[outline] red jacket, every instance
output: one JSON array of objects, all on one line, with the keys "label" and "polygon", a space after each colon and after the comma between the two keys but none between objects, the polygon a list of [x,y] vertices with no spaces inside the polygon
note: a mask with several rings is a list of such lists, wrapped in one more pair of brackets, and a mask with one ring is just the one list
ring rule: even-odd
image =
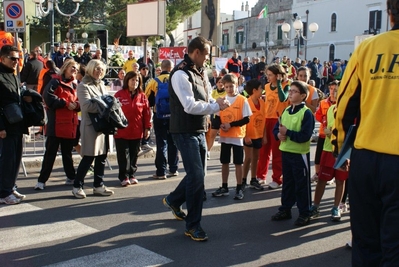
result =
[{"label": "red jacket", "polygon": [[[44,88],[43,96],[47,109],[48,122],[46,128],[46,136],[55,136],[61,138],[72,139],[76,138],[76,131],[78,123],[78,118],[77,114],[80,110],[80,106],[77,99],[76,82],[71,80],[67,81],[58,75],[57,77],[52,79]],[[68,105],[73,102],[77,102],[77,107],[73,110],[69,110]]]},{"label": "red jacket", "polygon": [[130,140],[139,139],[143,137],[144,129],[151,129],[151,124],[150,120],[151,116],[150,108],[148,100],[144,93],[138,93],[134,95],[132,100],[131,93],[126,89],[116,91],[115,96],[122,104],[122,109],[128,121],[128,126],[123,129],[119,129],[113,138],[118,138]]}]

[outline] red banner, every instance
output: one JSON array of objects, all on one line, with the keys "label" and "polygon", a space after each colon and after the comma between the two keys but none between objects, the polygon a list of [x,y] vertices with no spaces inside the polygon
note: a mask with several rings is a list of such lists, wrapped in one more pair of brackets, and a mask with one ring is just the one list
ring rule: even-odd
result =
[{"label": "red banner", "polygon": [[184,54],[188,53],[187,52],[187,47],[161,47],[163,48],[159,48],[159,60],[163,60],[166,59],[175,60],[184,59]]}]

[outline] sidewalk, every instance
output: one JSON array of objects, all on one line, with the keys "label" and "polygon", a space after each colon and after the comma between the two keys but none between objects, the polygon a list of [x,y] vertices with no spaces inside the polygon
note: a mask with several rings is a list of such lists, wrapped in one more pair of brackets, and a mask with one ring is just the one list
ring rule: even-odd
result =
[{"label": "sidewalk", "polygon": [[[45,140],[40,140],[36,139],[36,141],[31,140],[27,140],[24,145],[24,150],[23,154],[22,161],[25,166],[26,170],[28,171],[33,168],[41,168],[44,153],[45,149]],[[156,153],[156,146],[152,144],[153,151],[148,152],[138,158],[154,158]],[[111,162],[116,162],[116,153],[114,148],[108,154],[107,159]],[[73,157],[74,163],[77,167],[82,157],[75,152],[74,152],[73,153]],[[62,160],[60,152],[56,158],[54,164],[55,167],[62,166]],[[211,150],[212,151],[220,151],[220,145],[218,142],[218,135]]]}]

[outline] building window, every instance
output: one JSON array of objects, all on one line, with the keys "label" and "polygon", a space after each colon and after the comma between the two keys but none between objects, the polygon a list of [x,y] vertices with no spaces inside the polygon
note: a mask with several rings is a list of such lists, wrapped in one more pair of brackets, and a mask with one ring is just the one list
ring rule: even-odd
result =
[{"label": "building window", "polygon": [[224,33],[223,36],[222,42],[223,46],[228,46],[229,44],[229,35],[228,33]]},{"label": "building window", "polygon": [[236,35],[236,44],[243,44],[244,36],[244,32],[237,32]]},{"label": "building window", "polygon": [[336,27],[337,17],[335,13],[334,12],[331,16],[331,32],[336,32]]},{"label": "building window", "polygon": [[370,11],[369,16],[369,34],[377,34],[380,32],[381,26],[382,11],[380,10],[373,10],[375,11]]},{"label": "building window", "polygon": [[268,42],[269,40],[269,31],[266,31],[265,34],[265,40],[263,41]]},{"label": "building window", "polygon": [[329,47],[329,61],[334,61],[335,55],[335,45],[333,44],[332,43]]},{"label": "building window", "polygon": [[277,28],[277,40],[282,40],[283,38],[283,36],[282,25],[278,25]]}]

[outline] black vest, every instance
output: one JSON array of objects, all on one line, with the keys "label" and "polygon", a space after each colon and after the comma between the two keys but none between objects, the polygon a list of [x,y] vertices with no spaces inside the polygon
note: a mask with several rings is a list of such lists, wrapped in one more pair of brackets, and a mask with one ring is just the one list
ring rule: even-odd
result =
[{"label": "black vest", "polygon": [[[170,133],[201,133],[206,131],[207,129],[206,119],[207,115],[194,115],[186,113],[172,86],[172,82],[169,83],[170,107],[171,111],[170,122]],[[177,65],[172,71],[170,75],[170,81],[172,81],[172,78],[175,72],[179,70],[183,71],[189,75],[189,81],[192,85],[193,94],[196,101],[201,101],[208,102],[208,93],[206,87],[207,83],[203,75],[195,66],[186,53],[184,60]]]}]

